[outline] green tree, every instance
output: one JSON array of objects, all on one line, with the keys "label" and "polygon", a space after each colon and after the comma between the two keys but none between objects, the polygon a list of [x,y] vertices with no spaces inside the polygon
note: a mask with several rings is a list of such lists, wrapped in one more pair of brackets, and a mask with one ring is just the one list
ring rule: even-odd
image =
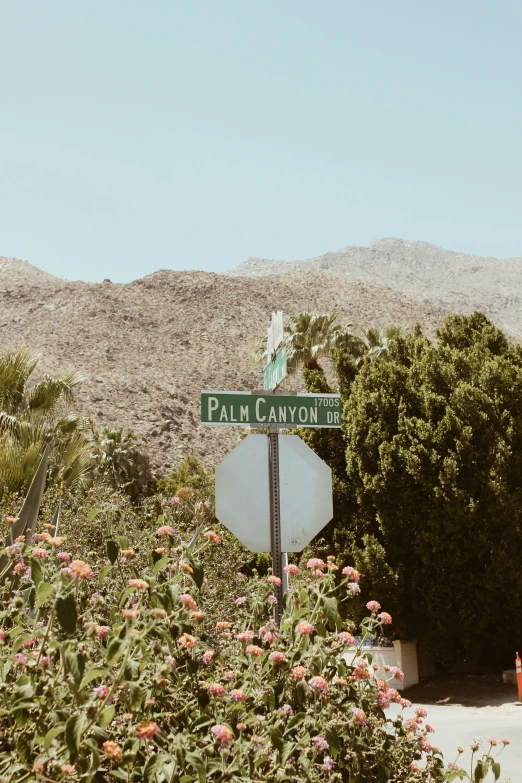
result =
[{"label": "green tree", "polygon": [[8,351],[0,357],[0,491],[20,491],[27,485],[33,475],[45,445],[50,443],[50,478],[69,486],[86,483],[91,466],[91,459],[88,440],[84,433],[88,425],[88,419],[70,413],[69,409],[74,400],[74,391],[82,379],[81,374],[74,371],[61,375],[51,376],[47,375],[35,383],[31,383],[33,376],[39,367],[40,357],[24,348],[14,351]]},{"label": "green tree", "polygon": [[519,348],[510,346],[504,334],[478,314],[449,317],[432,344],[417,327],[412,335],[398,337],[391,343],[387,361],[366,362],[353,382],[344,407],[343,429],[346,446],[347,476],[358,502],[359,546],[364,549],[364,535],[380,545],[391,573],[396,577],[396,618],[401,631],[426,638],[442,663],[448,663],[460,656],[493,655],[500,659],[521,645],[522,562],[522,354]]}]

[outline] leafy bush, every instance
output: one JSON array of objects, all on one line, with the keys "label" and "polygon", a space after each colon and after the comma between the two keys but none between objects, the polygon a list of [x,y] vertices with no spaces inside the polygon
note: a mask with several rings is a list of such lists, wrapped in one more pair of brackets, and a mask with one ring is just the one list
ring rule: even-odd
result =
[{"label": "leafy bush", "polygon": [[[385,678],[400,671],[376,672],[369,652],[354,647],[350,630],[342,630],[337,604],[354,594],[345,583],[356,583],[359,575],[348,569],[340,585],[335,585],[336,562],[311,559],[305,575],[290,567],[294,588],[288,595],[283,623],[278,630],[271,619],[273,577],[248,579],[229,574],[228,602],[236,606],[240,619],[209,624],[203,610],[208,591],[200,558],[223,545],[211,530],[189,546],[178,544],[171,525],[161,525],[155,533],[143,531],[141,546],[149,552],[147,565],[139,568],[124,538],[113,537],[107,551],[110,562],[92,552],[93,560],[73,559],[64,549],[65,541],[45,523],[27,548],[21,539],[8,548],[14,582],[4,581],[1,594],[0,673],[0,778],[14,782],[43,780],[134,781],[180,783],[211,781],[412,781],[438,782],[447,779],[440,752],[429,740],[430,727],[423,722],[423,711],[408,715],[409,705]],[[369,639],[392,620],[370,601],[361,632]],[[391,702],[400,705],[401,714],[387,718],[385,712]]]},{"label": "leafy bush", "polygon": [[[303,437],[332,468],[334,477],[334,520],[315,544],[325,550],[332,546],[347,562],[358,563],[363,571],[362,585],[390,608],[402,633],[425,640],[441,664],[450,664],[457,658],[477,658],[499,665],[511,663],[513,651],[522,645],[521,626],[510,619],[522,612],[522,573],[518,565],[522,557],[522,352],[481,314],[448,317],[434,344],[417,327],[412,335],[397,334],[388,342],[386,355],[363,362],[358,368],[346,353],[338,353],[335,366],[344,405],[342,432],[308,432]],[[304,372],[309,391],[329,391],[324,375],[317,370]]]}]

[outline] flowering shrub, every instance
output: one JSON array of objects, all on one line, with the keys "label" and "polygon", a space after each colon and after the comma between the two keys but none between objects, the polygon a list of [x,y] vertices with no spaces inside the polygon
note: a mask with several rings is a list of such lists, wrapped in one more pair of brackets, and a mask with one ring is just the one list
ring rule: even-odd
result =
[{"label": "flowering shrub", "polygon": [[[200,557],[205,549],[216,546],[220,539],[209,530],[199,548],[181,550],[167,526],[161,525],[151,543],[148,565],[138,568],[124,541],[108,549],[110,564],[90,562],[57,548],[50,537],[38,533],[33,547],[18,541],[8,548],[11,570],[1,589],[0,676],[0,779],[14,782],[67,780],[190,783],[237,781],[395,781],[417,783],[440,783],[459,773],[458,769],[446,769],[439,749],[431,743],[423,710],[414,711],[393,685],[403,674],[398,670],[377,670],[370,653],[355,647],[352,633],[341,626],[337,601],[350,599],[359,576],[351,570],[336,586],[334,557],[326,562],[313,558],[305,575],[294,565],[287,569],[296,586],[286,596],[285,613],[279,629],[273,624],[270,598],[275,579],[257,577],[240,583],[242,596],[228,596],[239,619],[208,623],[205,613],[206,589]],[[367,604],[371,614],[362,622],[362,640],[373,637],[392,620],[375,601]],[[387,717],[386,710],[393,702],[401,707],[399,716]]]}]

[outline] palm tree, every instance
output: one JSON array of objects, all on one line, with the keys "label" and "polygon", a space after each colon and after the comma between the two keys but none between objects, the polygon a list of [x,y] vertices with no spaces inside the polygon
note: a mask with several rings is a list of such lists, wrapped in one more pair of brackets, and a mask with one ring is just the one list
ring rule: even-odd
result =
[{"label": "palm tree", "polygon": [[[332,358],[336,349],[345,349],[357,356],[364,351],[364,343],[352,330],[353,324],[340,324],[338,313],[335,309],[331,314],[316,313],[309,311],[302,311],[285,318],[284,341],[287,351],[287,364],[289,373],[295,373],[299,368],[314,369],[320,369],[319,359],[326,358]],[[267,337],[260,339],[258,348],[253,357],[256,362],[267,361]]]},{"label": "palm tree", "polygon": [[68,413],[68,409],[74,398],[74,390],[82,380],[81,374],[74,371],[63,375],[47,376],[30,387],[30,381],[40,362],[40,357],[21,347],[18,351],[10,351],[0,357],[0,486],[15,491],[21,490],[27,484],[34,472],[46,444],[50,444],[50,476],[68,486],[84,483],[91,466],[91,458],[88,440],[82,433],[89,425],[88,419]]},{"label": "palm tree", "polygon": [[383,329],[373,327],[367,328],[362,331],[362,340],[365,350],[362,358],[372,360],[376,358],[388,358],[390,348],[392,341],[403,337],[405,333],[405,329],[400,326],[392,324]]}]

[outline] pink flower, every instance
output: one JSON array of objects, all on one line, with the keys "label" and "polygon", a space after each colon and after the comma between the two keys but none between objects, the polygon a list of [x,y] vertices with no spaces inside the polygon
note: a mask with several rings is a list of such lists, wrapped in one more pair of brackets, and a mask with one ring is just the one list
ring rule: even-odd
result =
[{"label": "pink flower", "polygon": [[215,544],[219,544],[220,540],[219,536],[213,531],[209,530],[204,533],[204,535],[207,539],[208,540]]},{"label": "pink flower", "polygon": [[246,694],[242,691],[241,690],[234,689],[230,692],[230,696],[234,702],[244,702],[246,698]]},{"label": "pink flower", "polygon": [[411,762],[410,766],[410,770],[414,772],[421,772],[422,770],[415,762]]},{"label": "pink flower", "polygon": [[224,697],[226,694],[225,688],[221,684],[217,683],[210,683],[207,685],[207,689],[210,694],[216,697]]},{"label": "pink flower", "polygon": [[338,634],[338,637],[342,643],[347,645],[350,646],[354,646],[356,645],[356,641],[354,637],[349,633],[345,631],[343,631]]},{"label": "pink flower", "polygon": [[309,687],[314,691],[321,693],[325,693],[328,689],[328,684],[324,678],[320,676],[313,676],[308,682]]},{"label": "pink flower", "polygon": [[28,660],[27,656],[21,653],[17,653],[16,655],[15,653],[14,659],[15,663],[20,666],[26,666],[28,662]]},{"label": "pink flower", "polygon": [[333,770],[335,766],[335,762],[333,760],[330,756],[325,756],[323,762],[321,766],[322,770],[326,772],[329,772]]},{"label": "pink flower", "polygon": [[267,600],[268,603],[273,604],[277,603],[277,599],[276,596],[272,595],[269,595],[266,600]]},{"label": "pink flower", "polygon": [[393,623],[392,622],[392,617],[386,612],[381,612],[378,616],[379,621],[384,625]]},{"label": "pink flower", "polygon": [[174,532],[174,528],[169,525],[165,525],[167,526],[161,526],[156,532],[156,536],[161,537],[168,536]]},{"label": "pink flower", "polygon": [[448,761],[447,768],[449,770],[457,770],[459,769],[459,765],[455,762],[454,761],[450,761],[449,763]]},{"label": "pink flower", "polygon": [[312,570],[321,569],[321,570],[325,568],[325,564],[323,560],[319,558],[310,558],[307,563],[307,567]]},{"label": "pink flower", "polygon": [[219,630],[227,629],[230,625],[230,622],[226,621],[220,621],[216,623],[216,629]]},{"label": "pink flower", "polygon": [[296,681],[302,681],[307,672],[306,668],[302,666],[298,665],[292,668],[292,678]]},{"label": "pink flower", "polygon": [[360,573],[354,568],[350,566],[347,566],[342,570],[342,574],[347,577],[352,582],[358,583],[360,579]]},{"label": "pink flower", "polygon": [[65,552],[58,552],[56,556],[57,559],[67,565],[71,562],[71,556],[69,553]]},{"label": "pink flower", "polygon": [[25,571],[26,567],[24,562],[17,562],[14,568],[15,573],[18,575]]},{"label": "pink flower", "polygon": [[93,692],[98,696],[98,698],[102,699],[106,697],[110,691],[109,685],[103,684],[95,688]]},{"label": "pink flower", "polygon": [[373,601],[369,601],[366,605],[366,608],[372,612],[375,613],[379,612],[381,606],[377,601],[371,600]]},{"label": "pink flower", "polygon": [[429,740],[425,739],[422,739],[419,743],[420,748],[425,752],[429,752],[432,748],[431,744],[430,744]]},{"label": "pink flower", "polygon": [[0,631],[0,643],[3,643],[5,639],[5,633],[2,631]]},{"label": "pink flower", "polygon": [[245,597],[239,597],[235,600],[235,604],[238,605],[242,605],[246,604],[247,600],[247,598]]},{"label": "pink flower", "polygon": [[180,500],[179,497],[175,496],[174,496],[170,499],[170,503],[174,505],[178,505],[180,504]]},{"label": "pink flower", "polygon": [[356,707],[352,707],[352,712],[356,721],[360,725],[365,726],[367,722],[367,718],[365,712],[361,709]]},{"label": "pink flower", "polygon": [[403,698],[401,698],[399,702],[403,708],[408,708],[412,706],[412,702],[410,700]]},{"label": "pink flower", "polygon": [[39,548],[34,548],[32,552],[33,557],[44,559],[48,557],[48,554],[46,550]]},{"label": "pink flower", "polygon": [[190,609],[193,611],[197,611],[197,605],[195,601],[191,595],[189,594],[182,594],[180,597],[180,602],[185,605]]},{"label": "pink flower", "polygon": [[168,615],[167,614],[166,610],[163,609],[158,607],[156,607],[152,609],[152,611],[153,615],[159,618],[164,618]]},{"label": "pink flower", "polygon": [[252,641],[254,637],[254,632],[249,630],[247,631],[241,632],[237,634],[237,639],[242,642],[248,643],[252,642]]},{"label": "pink flower", "polygon": [[39,664],[41,668],[48,668],[50,664],[50,658],[47,656],[42,656],[40,659],[40,664]]},{"label": "pink flower", "polygon": [[74,765],[68,764],[63,764],[61,767],[61,771],[65,774],[74,774],[76,773],[76,769]]},{"label": "pink flower", "polygon": [[347,591],[352,594],[355,595],[360,593],[361,591],[360,586],[355,582],[351,582],[347,584]]},{"label": "pink flower", "polygon": [[404,682],[404,678],[405,676],[403,672],[400,668],[394,666],[390,668],[393,674],[394,678],[400,681],[400,682]]},{"label": "pink flower", "polygon": [[97,626],[97,639],[100,640],[104,640],[107,636],[110,631],[111,630],[109,626]]},{"label": "pink flower", "polygon": [[210,663],[213,658],[215,654],[213,650],[208,650],[203,653],[202,658],[203,663],[206,664]]},{"label": "pink flower", "polygon": [[427,712],[425,708],[421,707],[416,707],[414,711],[415,711],[415,713],[418,717],[423,718],[427,717]]},{"label": "pink flower", "polygon": [[278,651],[274,651],[269,654],[269,660],[275,663],[280,664],[285,662],[286,661],[286,657],[285,656],[282,652]]},{"label": "pink flower", "polygon": [[329,748],[329,745],[325,738],[321,736],[316,736],[311,740],[311,744],[318,750],[323,752]]},{"label": "pink flower", "polygon": [[287,574],[295,576],[299,574],[299,569],[297,565],[293,564],[288,564],[284,569],[284,570]]},{"label": "pink flower", "polygon": [[314,626],[310,623],[306,621],[301,621],[296,625],[295,629],[296,633],[303,635],[311,635],[315,630]]},{"label": "pink flower", "polygon": [[272,585],[279,586],[282,584],[282,580],[278,577],[274,575],[269,575],[267,581]]},{"label": "pink flower", "polygon": [[264,653],[263,649],[256,645],[250,644],[246,646],[246,653],[251,655],[254,656],[259,657],[263,655]]},{"label": "pink flower", "polygon": [[230,728],[223,724],[217,724],[212,727],[211,732],[215,740],[219,742],[223,745],[229,744],[233,742],[234,738],[233,734]]}]

